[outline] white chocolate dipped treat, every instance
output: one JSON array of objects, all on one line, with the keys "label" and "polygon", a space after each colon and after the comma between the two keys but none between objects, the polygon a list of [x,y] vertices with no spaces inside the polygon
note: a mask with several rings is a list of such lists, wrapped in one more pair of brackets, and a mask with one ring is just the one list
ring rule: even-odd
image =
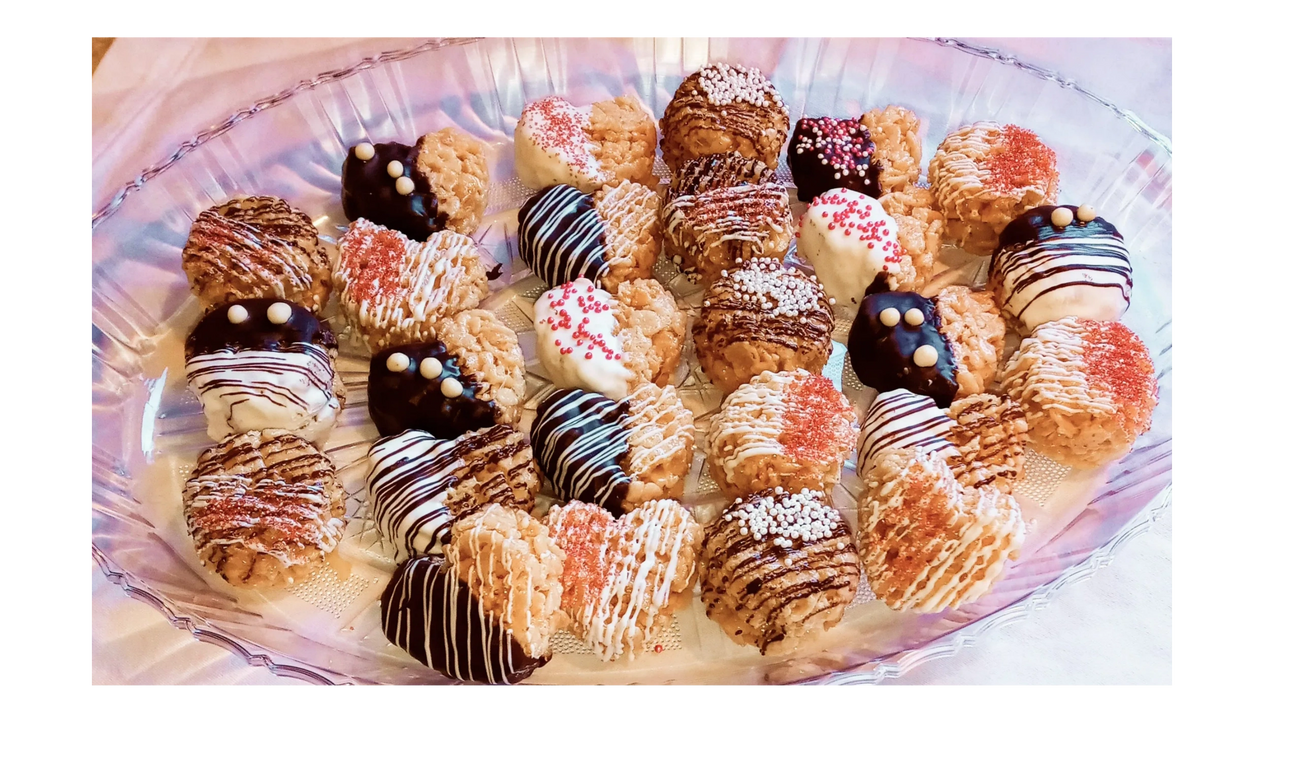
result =
[{"label": "white chocolate dipped treat", "polygon": [[815,197],[801,218],[797,234],[797,251],[810,262],[827,293],[841,304],[859,305],[867,289],[879,274],[899,273],[903,254],[897,240],[897,224],[876,199],[850,189],[836,188]]},{"label": "white chocolate dipped treat", "polygon": [[928,452],[932,451],[944,458],[957,454],[957,449],[948,438],[948,432],[956,424],[944,411],[938,408],[933,398],[912,393],[903,388],[878,394],[864,417],[857,466],[859,476],[863,476],[872,465],[876,457],[888,450],[914,448]]},{"label": "white chocolate dipped treat", "polygon": [[525,105],[515,130],[515,169],[524,186],[534,189],[542,189],[559,184],[572,185],[588,193],[594,192],[613,177],[603,170],[595,154],[596,144],[590,139],[591,107],[576,107],[560,96],[551,95]]},{"label": "white chocolate dipped treat", "polygon": [[535,303],[535,322],[538,357],[552,382],[559,388],[579,388],[597,392],[615,400],[625,398],[634,375],[624,364],[622,342],[615,334],[618,326],[613,307],[614,300],[608,292],[598,288],[589,279],[582,278],[545,292]]}]

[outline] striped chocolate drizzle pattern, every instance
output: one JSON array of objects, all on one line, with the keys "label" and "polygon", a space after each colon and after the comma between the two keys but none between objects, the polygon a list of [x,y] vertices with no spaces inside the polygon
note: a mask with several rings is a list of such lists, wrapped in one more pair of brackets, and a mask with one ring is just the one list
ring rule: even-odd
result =
[{"label": "striped chocolate drizzle pattern", "polygon": [[592,197],[569,185],[554,185],[531,198],[518,211],[519,228],[518,233],[520,257],[551,288],[582,278],[598,282],[609,270],[606,254],[606,225],[597,212]]},{"label": "striped chocolate drizzle pattern", "polygon": [[861,448],[857,466],[861,476],[876,456],[887,450],[914,447],[926,451],[937,451],[942,457],[956,454],[957,450],[947,438],[946,433],[954,424],[953,420],[938,408],[932,397],[911,393],[903,388],[879,394],[863,419]]},{"label": "striped chocolate drizzle pattern", "polygon": [[1058,290],[1075,287],[1119,288],[1126,303],[1130,298],[1132,286],[1132,267],[1122,237],[1110,224],[1093,222],[1082,227],[1071,225],[1060,231],[1037,231],[1036,238],[1001,248],[994,254],[990,271],[990,281],[998,286],[1001,301],[1016,318],[1020,318],[1038,299]]},{"label": "striped chocolate drizzle pattern", "polygon": [[630,452],[629,439],[633,430],[627,427],[628,406],[626,401],[615,402],[601,395],[577,389],[557,390],[539,406],[530,435],[542,470],[552,482],[561,500],[577,500],[597,504],[617,515],[622,513],[621,505],[626,498],[631,480],[620,464]]}]

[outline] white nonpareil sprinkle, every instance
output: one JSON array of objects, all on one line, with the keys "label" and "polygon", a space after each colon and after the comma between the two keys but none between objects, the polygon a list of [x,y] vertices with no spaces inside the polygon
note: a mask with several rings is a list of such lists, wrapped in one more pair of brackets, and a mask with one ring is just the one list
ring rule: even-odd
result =
[{"label": "white nonpareil sprinkle", "polygon": [[724,272],[736,294],[736,298],[743,304],[753,303],[763,310],[770,310],[773,316],[797,318],[806,323],[801,314],[820,309],[824,291],[820,284],[795,270],[785,268],[778,260],[766,258],[756,258],[733,272]]},{"label": "white nonpareil sprinkle", "polygon": [[752,535],[756,542],[772,537],[775,545],[788,548],[794,546],[796,541],[809,542],[830,537],[839,521],[837,512],[824,502],[822,493],[805,491],[787,495],[777,492],[777,497],[767,496],[753,498],[732,513],[739,522],[741,535]]},{"label": "white nonpareil sprinkle", "polygon": [[700,72],[699,85],[712,105],[724,106],[737,102],[746,103],[759,107],[764,107],[770,104],[780,107],[783,113],[786,109],[780,95],[772,84],[759,69],[752,67],[739,67],[724,63],[707,65]]}]

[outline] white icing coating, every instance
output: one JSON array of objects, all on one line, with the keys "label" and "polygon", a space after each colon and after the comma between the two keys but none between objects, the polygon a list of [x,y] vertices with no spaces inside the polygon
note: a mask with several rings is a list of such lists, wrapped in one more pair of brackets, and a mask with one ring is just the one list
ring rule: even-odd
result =
[{"label": "white icing coating", "polygon": [[535,302],[535,323],[538,357],[552,382],[559,388],[579,388],[600,393],[616,401],[628,395],[630,381],[634,375],[625,367],[621,340],[616,336],[617,324],[614,314],[612,296],[584,277],[548,291]]},{"label": "white icing coating", "polygon": [[295,343],[277,351],[244,350],[238,351],[227,349],[195,356],[185,363],[189,387],[201,401],[208,424],[208,435],[215,440],[252,430],[283,429],[313,441],[321,440],[334,424],[341,404],[333,391],[334,371],[329,355],[322,349],[309,343]]},{"label": "white icing coating", "polygon": [[559,184],[569,184],[589,193],[598,189],[609,179],[594,156],[595,145],[589,138],[591,107],[576,107],[559,96],[548,96],[532,102],[525,106],[515,129],[515,169],[522,183],[533,189],[541,189]]},{"label": "white icing coating", "polygon": [[1041,324],[1071,316],[1103,321],[1119,320],[1128,308],[1132,285],[1132,269],[1125,244],[1118,235],[1099,229],[1095,234],[1084,236],[1055,236],[996,253],[990,269],[989,281],[1005,311],[1023,323],[1025,329],[1031,331]]},{"label": "white icing coating", "polygon": [[269,307],[267,314],[268,319],[271,323],[279,325],[287,323],[292,316],[292,308],[288,303],[282,302],[276,302]]},{"label": "white icing coating", "polygon": [[812,264],[827,293],[841,303],[858,305],[866,290],[880,273],[895,273],[899,271],[902,252],[897,241],[897,224],[874,198],[846,188],[836,188],[816,197],[809,205],[799,224],[797,249],[800,254]]},{"label": "white icing coating", "polygon": [[876,457],[887,450],[913,448],[928,452],[932,451],[944,458],[957,454],[957,449],[945,435],[956,424],[944,411],[938,408],[933,398],[912,393],[904,389],[896,389],[877,396],[863,419],[859,458],[857,464],[859,476],[864,476]]}]

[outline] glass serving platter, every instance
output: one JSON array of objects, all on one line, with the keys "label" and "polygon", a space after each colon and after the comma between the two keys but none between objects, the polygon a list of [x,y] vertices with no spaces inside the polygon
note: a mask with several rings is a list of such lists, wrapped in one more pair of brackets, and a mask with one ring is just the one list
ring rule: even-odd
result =
[{"label": "glass serving platter", "polygon": [[[326,312],[343,338],[338,367],[348,387],[346,408],[324,448],[336,462],[348,493],[351,522],[337,561],[287,592],[235,591],[198,564],[181,516],[181,487],[207,440],[201,408],[185,387],[182,342],[200,314],[180,266],[180,252],[197,213],[236,194],[280,195],[312,216],[322,238],[330,244],[347,224],[339,201],[339,175],[347,147],[361,141],[415,141],[420,134],[453,125],[489,142],[492,185],[480,240],[482,256],[505,265],[485,306],[517,330],[530,369],[524,430],[548,384],[535,357],[530,308],[544,287],[517,258],[514,213],[530,193],[514,177],[511,137],[517,116],[527,101],[555,92],[581,104],[633,93],[659,117],[681,79],[708,62],[722,61],[762,68],[782,93],[794,120],[805,114],[849,116],[894,103],[921,116],[926,164],[945,133],[984,118],[1033,128],[1058,154],[1061,202],[1092,204],[1125,235],[1134,262],[1133,304],[1124,319],[1150,347],[1162,395],[1151,428],[1128,457],[1100,471],[1070,470],[1031,452],[1018,496],[1031,527],[1019,559],[980,602],[938,615],[889,611],[864,589],[838,626],[793,656],[767,657],[729,642],[696,598],[648,652],[633,660],[603,664],[566,633],[556,637],[554,659],[527,681],[534,683],[704,683],[875,682],[899,676],[925,660],[952,655],[991,629],[1024,617],[1066,587],[1105,566],[1122,543],[1145,530],[1169,506],[1172,458],[1171,143],[1132,114],[1053,74],[991,50],[951,40],[504,40],[434,40],[321,75],[249,106],[192,139],[119,191],[93,217],[92,554],[110,580],[159,609],[174,625],[281,675],[322,683],[435,683],[447,681],[387,642],[379,627],[378,598],[393,567],[366,518],[363,487],[366,448],[378,436],[364,405],[368,354],[349,334],[333,303]],[[676,384],[697,419],[698,442],[721,398],[700,373],[688,342]],[[853,313],[840,310],[834,355],[825,370],[862,412],[873,396],[845,366],[843,345]],[[698,449],[684,499],[702,521],[716,512],[720,499]],[[945,270],[932,285],[984,282],[988,262],[948,247],[940,257]],[[663,259],[654,272],[694,317],[701,291]],[[854,525],[859,481],[850,462],[832,499]],[[554,502],[543,489],[537,514]]]}]

